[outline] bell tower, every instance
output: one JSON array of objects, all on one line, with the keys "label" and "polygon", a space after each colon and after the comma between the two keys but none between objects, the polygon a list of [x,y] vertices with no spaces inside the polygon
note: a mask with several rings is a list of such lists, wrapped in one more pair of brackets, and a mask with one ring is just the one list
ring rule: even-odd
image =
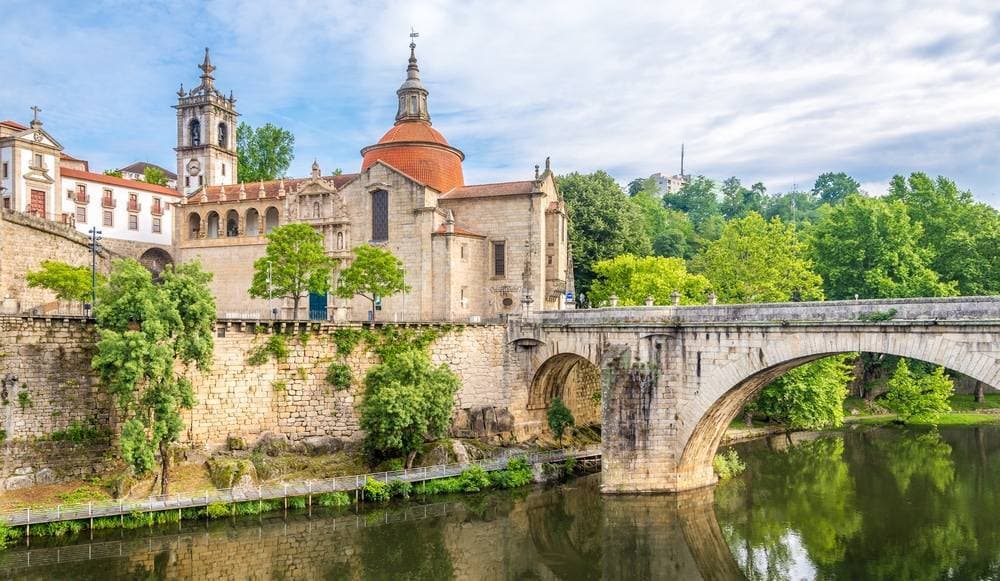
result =
[{"label": "bell tower", "polygon": [[183,195],[189,195],[202,186],[231,185],[237,183],[237,161],[236,132],[238,115],[232,93],[227,97],[215,87],[213,73],[217,68],[210,63],[209,48],[205,48],[204,62],[199,67],[202,72],[198,86],[186,93],[182,84],[178,92],[177,113],[177,188]]}]

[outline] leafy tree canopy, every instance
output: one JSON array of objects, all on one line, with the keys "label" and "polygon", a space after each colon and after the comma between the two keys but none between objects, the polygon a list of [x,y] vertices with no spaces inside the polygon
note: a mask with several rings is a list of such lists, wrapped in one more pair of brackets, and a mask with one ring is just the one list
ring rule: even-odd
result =
[{"label": "leafy tree canopy", "polygon": [[[90,268],[83,266],[73,266],[60,261],[45,260],[40,264],[41,268],[37,271],[27,272],[26,279],[30,288],[45,288],[55,292],[57,300],[86,302],[90,300],[92,291],[92,276]],[[97,280],[98,288],[102,286],[106,279],[103,274],[98,274]]]},{"label": "leafy tree canopy", "polygon": [[823,298],[822,279],[813,271],[811,260],[807,257],[805,244],[798,237],[794,226],[782,223],[780,219],[764,220],[759,214],[751,213],[746,218],[734,220],[727,223],[719,240],[710,243],[693,262],[693,271],[705,274],[722,303],[779,302],[793,300],[818,300]]},{"label": "leafy tree canopy", "polygon": [[405,274],[402,262],[388,250],[366,244],[357,247],[353,250],[355,257],[350,265],[340,272],[336,295],[342,298],[351,298],[355,296],[361,296],[371,301],[373,317],[375,312],[375,300],[380,297],[384,298],[402,292],[407,292],[411,289],[405,282]]},{"label": "leafy tree canopy", "polygon": [[106,170],[103,172],[103,176],[104,175],[121,178],[123,177],[123,173],[119,170]]},{"label": "leafy tree canopy", "polygon": [[637,257],[628,253],[615,258],[598,262],[594,268],[596,277],[590,295],[593,304],[602,304],[613,294],[617,296],[621,305],[626,306],[644,305],[648,296],[652,296],[656,305],[668,305],[672,303],[672,294],[675,290],[681,294],[681,304],[696,304],[705,302],[710,284],[707,278],[701,275],[688,273],[684,259],[649,256],[651,257]]},{"label": "leafy tree canopy", "polygon": [[571,173],[557,178],[557,184],[566,202],[570,221],[570,243],[575,272],[576,288],[578,292],[589,294],[591,282],[594,278],[593,266],[596,262],[627,253],[643,256],[650,254],[652,250],[651,241],[644,228],[642,216],[638,213],[626,194],[610,175],[602,171],[591,174]]},{"label": "leafy tree canopy", "polygon": [[843,402],[848,393],[847,387],[851,377],[851,367],[845,363],[846,355],[824,358],[795,368],[780,377],[764,388],[753,407],[753,411],[781,421],[796,429],[820,429],[840,426],[843,421]]},{"label": "leafy tree canopy", "polygon": [[166,186],[168,181],[165,173],[161,169],[150,166],[144,167],[144,180],[146,183],[163,186]]},{"label": "leafy tree canopy", "polygon": [[250,182],[272,180],[284,175],[294,158],[294,135],[286,129],[267,123],[255,129],[246,122],[241,122],[237,129],[238,174],[241,181]]},{"label": "leafy tree canopy", "polygon": [[810,231],[810,253],[817,271],[823,278],[827,296],[832,299],[866,298],[886,298],[928,296],[947,296],[956,294],[956,284],[941,281],[937,273],[930,268],[932,251],[919,245],[923,227],[910,219],[905,204],[898,200],[890,200],[852,195],[836,206],[824,208],[819,221]]},{"label": "leafy tree canopy", "polygon": [[767,197],[763,214],[765,218],[770,219],[778,217],[785,223],[799,226],[810,223],[814,223],[818,217],[818,211],[821,205],[819,198],[811,192],[792,191]]},{"label": "leafy tree canopy", "polygon": [[415,454],[425,440],[442,437],[448,428],[454,402],[454,396],[460,386],[459,378],[445,365],[433,366],[427,354],[419,349],[407,349],[381,364],[370,369],[365,378],[365,397],[361,407],[360,425],[366,433],[365,445],[370,454],[383,457],[407,456],[407,467],[411,466]]},{"label": "leafy tree canopy", "polygon": [[847,196],[860,193],[860,183],[845,173],[841,172],[836,173],[830,172],[819,175],[815,182],[812,192],[821,202],[833,205],[837,204],[844,200]]},{"label": "leafy tree canopy", "polygon": [[720,214],[716,182],[704,176],[696,176],[686,184],[678,192],[665,194],[662,201],[666,207],[686,213],[697,228],[712,217]]},{"label": "leafy tree canopy", "polygon": [[[250,296],[261,298],[290,298],[293,302],[294,315],[298,316],[300,299],[308,292],[323,294],[329,293],[331,272],[337,261],[326,255],[323,245],[323,236],[310,225],[301,223],[293,223],[277,227],[267,234],[268,242],[264,256],[254,262],[254,274],[249,291]],[[270,285],[268,278],[270,272]]]},{"label": "leafy tree canopy", "polygon": [[150,272],[133,259],[115,261],[109,281],[101,290],[95,312],[100,339],[91,364],[115,402],[122,429],[119,441],[123,458],[137,475],[144,474],[152,469],[158,451],[161,465],[161,493],[168,494],[169,445],[177,440],[183,428],[182,410],[191,408],[195,402],[190,382],[184,375],[192,364],[205,371],[211,363],[213,344],[212,324],[215,316],[215,300],[207,287],[212,275],[203,271],[196,262],[165,269],[161,284],[154,284]]},{"label": "leafy tree canopy", "polygon": [[880,400],[886,407],[898,415],[900,420],[905,423],[915,420],[934,421],[942,414],[950,411],[949,399],[954,393],[954,382],[945,375],[943,367],[937,367],[931,373],[920,376],[914,374],[910,369],[906,359],[901,357],[888,384],[888,391]]},{"label": "leafy tree canopy", "polygon": [[758,182],[748,189],[743,186],[739,179],[734,176],[724,181],[721,188],[722,196],[722,202],[720,207],[722,214],[726,219],[741,218],[752,212],[763,213],[766,200],[766,189],[763,183]]},{"label": "leafy tree canopy", "polygon": [[557,438],[560,446],[566,429],[574,425],[575,419],[569,409],[559,397],[555,397],[551,402],[547,411],[547,419],[548,425],[552,432]]}]

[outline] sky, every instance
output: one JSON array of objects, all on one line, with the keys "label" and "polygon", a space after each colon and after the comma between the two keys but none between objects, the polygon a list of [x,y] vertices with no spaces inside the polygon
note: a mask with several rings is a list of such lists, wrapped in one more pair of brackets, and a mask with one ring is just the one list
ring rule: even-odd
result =
[{"label": "sky", "polygon": [[411,26],[418,32],[417,53],[434,126],[466,154],[466,183],[529,179],[549,155],[555,173],[607,171],[624,184],[636,177],[678,173],[681,142],[686,145],[685,172],[720,179],[735,175],[747,185],[762,180],[770,192],[810,188],[818,174],[829,171],[849,172],[871,194],[883,194],[892,175],[917,171],[947,176],[982,200],[1000,207],[1000,6],[996,2],[850,1],[611,2],[550,0],[517,2],[459,0],[340,2],[214,0],[160,2],[4,0],[4,63],[0,77],[0,118],[28,122],[32,104],[41,107],[45,127],[72,155],[86,159],[99,171],[143,160],[174,168],[176,90],[196,86],[204,48],[211,47],[217,87],[234,93],[242,120],[255,126],[270,122],[291,130],[297,140],[290,176],[307,175],[314,158],[324,170],[359,171],[361,148],[375,142],[393,123],[396,90],[404,78]]}]

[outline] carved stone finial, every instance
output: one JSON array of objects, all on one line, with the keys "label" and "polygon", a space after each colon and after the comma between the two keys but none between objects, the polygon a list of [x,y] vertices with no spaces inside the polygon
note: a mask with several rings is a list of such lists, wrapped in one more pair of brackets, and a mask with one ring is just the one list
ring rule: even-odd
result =
[{"label": "carved stone finial", "polygon": [[534,167],[534,174],[535,180],[539,180],[540,175],[539,171],[540,167],[537,163]]},{"label": "carved stone finial", "polygon": [[279,182],[278,197],[281,198],[285,197],[285,187],[283,177],[279,178]]},{"label": "carved stone finial", "polygon": [[671,298],[673,306],[679,306],[680,302],[681,294],[676,290],[674,290],[671,294]]},{"label": "carved stone finial", "polygon": [[545,172],[547,173],[551,171],[551,161],[549,156],[547,156],[545,160]]},{"label": "carved stone finial", "polygon": [[258,194],[258,198],[266,198],[266,191],[263,184],[262,178],[259,182]]},{"label": "carved stone finial", "polygon": [[245,186],[243,182],[240,182],[239,196],[239,200],[246,200],[246,193]]},{"label": "carved stone finial", "polygon": [[654,301],[655,301],[654,297],[652,295],[648,295],[645,300],[645,306],[650,307],[654,305]]},{"label": "carved stone finial", "polygon": [[609,305],[612,307],[617,307],[618,305],[619,299],[617,295],[615,294],[611,294],[608,298]]},{"label": "carved stone finial", "polygon": [[716,305],[717,303],[717,297],[716,293],[712,292],[708,295],[708,301],[709,305]]},{"label": "carved stone finial", "polygon": [[43,124],[39,117],[39,113],[43,110],[37,106],[33,106],[30,108],[33,112],[33,119],[30,124],[30,128],[36,129],[40,128]]},{"label": "carved stone finial", "polygon": [[177,93],[178,96],[183,98],[185,95],[186,94],[183,85],[183,83],[181,83],[180,87]]},{"label": "carved stone finial", "polygon": [[219,200],[222,201],[227,201],[227,198],[224,184],[220,186],[220,191]]},{"label": "carved stone finial", "polygon": [[314,157],[314,161],[311,168],[311,177],[316,178],[321,177],[321,172],[320,167],[317,160]]}]

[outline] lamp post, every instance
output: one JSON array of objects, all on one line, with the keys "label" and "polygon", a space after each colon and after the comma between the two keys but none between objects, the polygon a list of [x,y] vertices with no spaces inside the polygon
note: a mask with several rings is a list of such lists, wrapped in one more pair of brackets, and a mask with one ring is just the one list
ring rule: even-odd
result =
[{"label": "lamp post", "polygon": [[91,236],[91,240],[90,247],[92,255],[92,309],[96,304],[96,260],[99,244],[102,238],[102,232],[95,227],[92,227],[89,232]]}]

